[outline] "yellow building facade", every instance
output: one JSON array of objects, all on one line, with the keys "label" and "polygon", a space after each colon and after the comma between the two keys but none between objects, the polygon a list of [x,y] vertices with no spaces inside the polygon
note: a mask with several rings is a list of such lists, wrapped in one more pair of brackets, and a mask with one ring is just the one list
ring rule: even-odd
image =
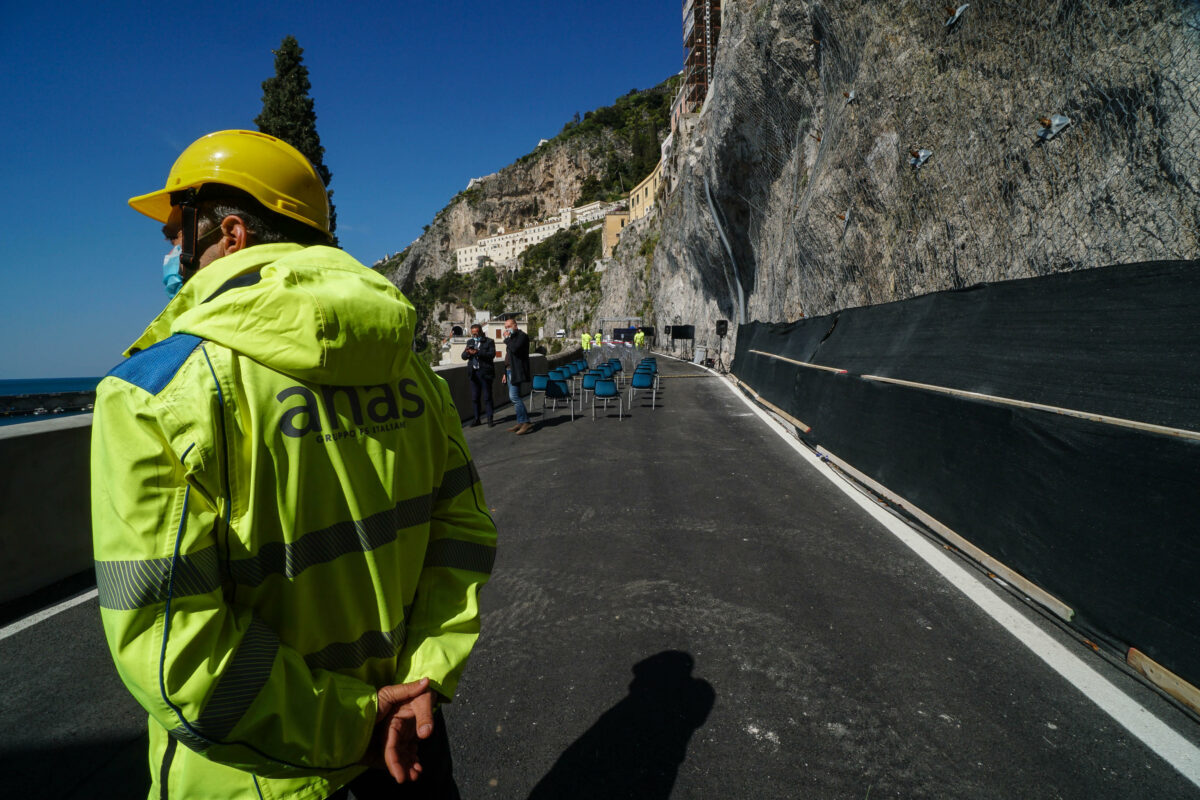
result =
[{"label": "yellow building facade", "polygon": [[622,231],[629,221],[630,215],[628,211],[616,211],[605,216],[602,232],[602,258],[611,258]]},{"label": "yellow building facade", "polygon": [[629,202],[629,221],[633,222],[646,216],[654,206],[661,181],[662,161],[660,161],[651,173],[631,192]]}]

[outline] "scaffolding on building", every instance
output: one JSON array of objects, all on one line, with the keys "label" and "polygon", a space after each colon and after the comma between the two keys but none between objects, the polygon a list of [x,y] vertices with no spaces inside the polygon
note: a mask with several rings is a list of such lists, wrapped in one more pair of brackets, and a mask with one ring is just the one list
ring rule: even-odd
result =
[{"label": "scaffolding on building", "polygon": [[701,109],[711,83],[721,23],[721,0],[683,0],[683,37],[685,52],[685,61],[682,94],[683,113],[698,113]]}]

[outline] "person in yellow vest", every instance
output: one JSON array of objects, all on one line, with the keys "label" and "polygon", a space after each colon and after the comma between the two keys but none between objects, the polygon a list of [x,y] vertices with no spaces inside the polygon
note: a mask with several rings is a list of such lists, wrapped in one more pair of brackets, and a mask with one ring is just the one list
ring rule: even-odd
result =
[{"label": "person in yellow vest", "polygon": [[149,714],[151,797],[321,800],[337,797],[457,797],[444,721],[438,706],[451,701],[479,632],[478,594],[492,570],[497,535],[446,383],[412,352],[415,308],[392,283],[330,244],[328,201],[321,179],[303,155],[279,139],[252,131],[221,131],[201,138],[183,151],[169,172],[165,188],[130,199],[133,209],[182,231],[179,290],[98,387],[92,437],[92,521],[99,606],[106,639],[122,681]]},{"label": "person in yellow vest", "polygon": [[581,346],[583,351],[586,352],[590,350],[592,341],[592,337],[589,333],[585,331],[582,335],[581,340]]},{"label": "person in yellow vest", "polygon": [[633,340],[635,348],[642,349],[645,344],[645,333],[639,325],[634,335]]}]

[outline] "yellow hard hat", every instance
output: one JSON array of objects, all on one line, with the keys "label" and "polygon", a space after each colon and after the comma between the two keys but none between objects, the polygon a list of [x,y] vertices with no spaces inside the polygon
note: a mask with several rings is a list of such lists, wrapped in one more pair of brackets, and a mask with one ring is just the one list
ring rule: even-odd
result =
[{"label": "yellow hard hat", "polygon": [[192,188],[198,190],[205,184],[219,184],[246,191],[268,209],[310,225],[326,234],[330,234],[328,199],[323,183],[310,162],[296,149],[280,139],[260,132],[241,130],[225,130],[206,135],[188,146],[173,164],[163,189],[128,199],[130,207],[165,224],[171,212],[171,194]]}]

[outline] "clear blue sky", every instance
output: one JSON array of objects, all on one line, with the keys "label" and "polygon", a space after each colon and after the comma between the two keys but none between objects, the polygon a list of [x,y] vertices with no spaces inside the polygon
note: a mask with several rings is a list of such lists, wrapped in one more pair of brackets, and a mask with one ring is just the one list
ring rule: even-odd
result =
[{"label": "clear blue sky", "polygon": [[226,128],[251,128],[261,105],[261,82],[273,73],[273,49],[287,33],[296,36],[305,52],[337,213],[341,246],[365,264],[404,248],[471,177],[496,171],[556,133],[573,114],[606,104],[633,88],[648,88],[681,69],[682,57],[679,0],[590,4],[571,2],[260,2],[168,5],[117,1],[109,3],[5,3],[0,33],[0,162],[3,168],[0,245],[0,379],[103,375],[167,300],[161,286],[161,260],[167,249],[156,223],[128,208],[127,197],[162,187],[172,161],[187,144],[205,133]]}]

